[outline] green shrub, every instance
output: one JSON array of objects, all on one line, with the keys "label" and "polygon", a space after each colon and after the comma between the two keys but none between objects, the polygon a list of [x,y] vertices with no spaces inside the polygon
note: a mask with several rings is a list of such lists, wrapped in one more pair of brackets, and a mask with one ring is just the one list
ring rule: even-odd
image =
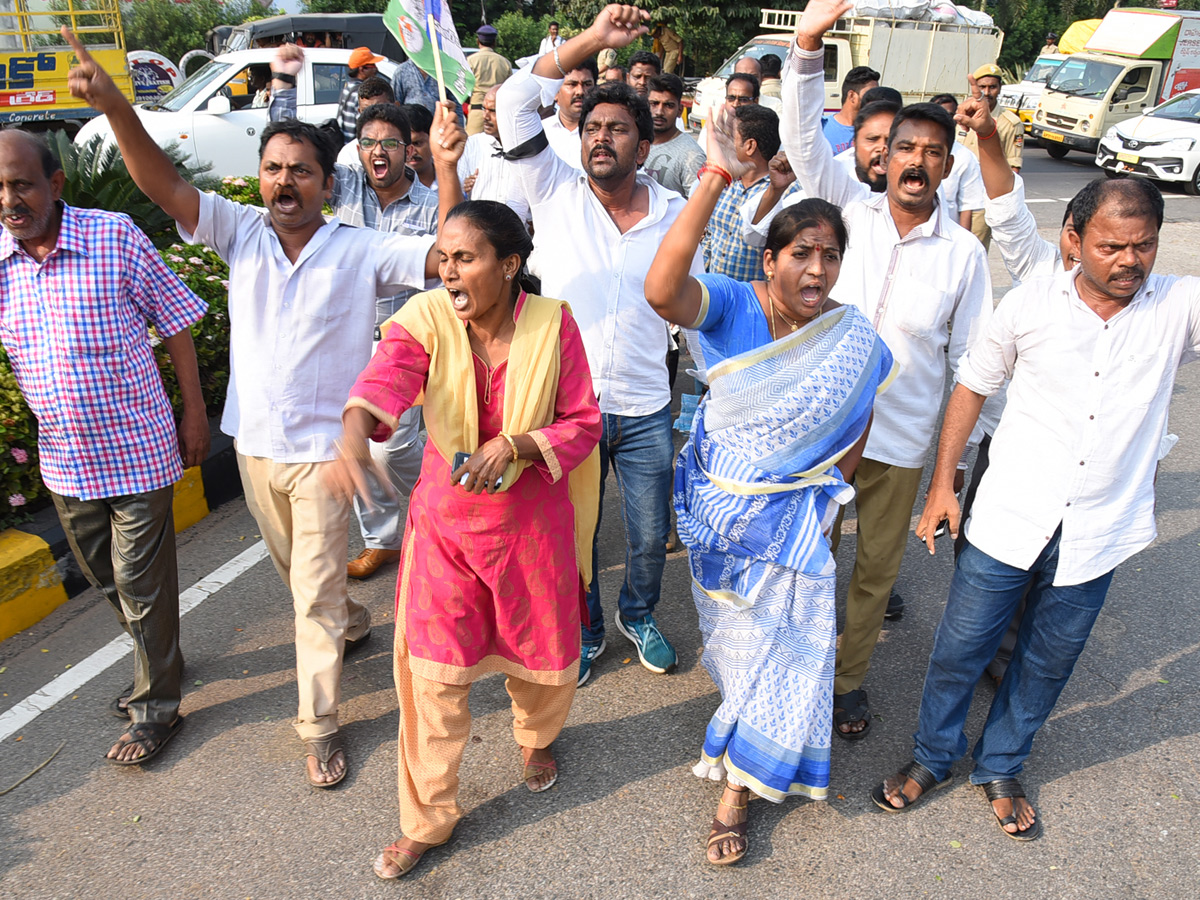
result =
[{"label": "green shrub", "polygon": [[10,367],[7,355],[0,347],[0,493],[0,528],[8,527],[27,518],[27,504],[45,493],[37,462],[37,424],[35,418],[26,405]]}]

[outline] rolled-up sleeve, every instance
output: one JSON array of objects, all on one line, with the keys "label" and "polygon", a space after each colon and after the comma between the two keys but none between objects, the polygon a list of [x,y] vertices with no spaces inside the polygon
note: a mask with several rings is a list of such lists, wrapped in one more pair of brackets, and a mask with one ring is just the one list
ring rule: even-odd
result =
[{"label": "rolled-up sleeve", "polygon": [[956,382],[981,396],[992,396],[1002,389],[1012,374],[1017,356],[1015,323],[1019,316],[1023,291],[1018,289],[1008,295],[996,309],[986,330],[980,339],[974,342],[960,359],[956,374]]}]

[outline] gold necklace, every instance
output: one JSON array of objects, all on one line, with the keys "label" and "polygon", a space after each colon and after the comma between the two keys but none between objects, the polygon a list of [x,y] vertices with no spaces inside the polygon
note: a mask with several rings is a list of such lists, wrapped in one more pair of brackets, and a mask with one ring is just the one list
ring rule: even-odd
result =
[{"label": "gold necklace", "polygon": [[[778,339],[775,318],[777,310],[772,296],[770,295],[769,282],[765,291],[771,311],[771,331],[773,339]],[[784,319],[785,323],[789,324],[791,333],[793,333],[799,328],[802,323],[812,321],[821,313],[819,308],[817,312],[814,316],[808,318],[800,317],[798,322],[793,322],[781,312],[778,313],[779,317]]]}]

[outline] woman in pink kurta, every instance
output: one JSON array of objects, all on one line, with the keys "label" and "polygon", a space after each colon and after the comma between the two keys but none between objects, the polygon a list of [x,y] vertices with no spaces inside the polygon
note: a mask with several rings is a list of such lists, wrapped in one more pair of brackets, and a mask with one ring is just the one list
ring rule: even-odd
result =
[{"label": "woman in pink kurta", "polygon": [[[514,734],[525,758],[524,780],[531,791],[546,790],[558,774],[549,747],[562,728],[575,691],[580,651],[580,616],[585,594],[577,560],[577,513],[598,497],[598,467],[591,466],[602,426],[578,327],[564,304],[525,294],[516,285],[532,243],[516,215],[503,205],[481,201],[462,204],[447,217],[438,239],[445,289],[415,296],[388,325],[377,352],[354,386],[344,416],[346,432],[339,470],[341,491],[361,477],[367,456],[365,438],[386,439],[404,411],[422,400],[430,437],[409,506],[397,601],[396,678],[400,709],[400,802],[403,837],[384,850],[374,866],[380,878],[397,878],[411,870],[427,848],[446,842],[462,814],[457,802],[459,765],[470,727],[467,697],[471,682],[488,673],[504,672],[514,708]],[[452,458],[476,445],[467,462],[452,469]]]}]

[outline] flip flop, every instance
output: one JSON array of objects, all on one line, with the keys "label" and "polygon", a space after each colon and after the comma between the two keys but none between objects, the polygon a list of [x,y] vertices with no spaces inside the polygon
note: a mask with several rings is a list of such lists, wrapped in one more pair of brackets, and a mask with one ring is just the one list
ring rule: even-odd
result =
[{"label": "flip flop", "polygon": [[[547,790],[557,782],[557,762],[553,759],[546,763],[530,762],[525,764],[522,775],[522,779],[530,792],[537,793]],[[535,788],[530,785],[530,779],[543,774],[548,771],[553,775],[549,781],[539,788]]]},{"label": "flip flop", "polygon": [[1003,799],[1013,800],[1027,797],[1019,781],[1013,777],[985,783],[980,785],[989,803],[989,807],[994,815],[1001,830],[1008,837],[1018,841],[1027,842],[1037,839],[1043,832],[1043,825],[1040,817],[1034,819],[1034,823],[1026,829],[1010,833],[1004,826],[1017,823],[1014,801],[1012,814],[1002,817],[995,813],[995,808],[990,805],[992,801]]},{"label": "flip flop", "polygon": [[[311,786],[320,789],[329,789],[342,782],[349,770],[348,764],[340,733],[336,733],[327,738],[308,740],[304,742],[306,751],[305,756],[305,776]],[[312,757],[318,761],[321,772],[327,774],[329,770],[329,763],[333,755],[339,751],[342,751],[345,762],[341,775],[333,781],[323,782],[314,781],[308,773],[307,758]]]},{"label": "flip flop", "polygon": [[[411,872],[430,849],[444,845],[450,839],[431,845],[424,851],[420,853],[398,846],[398,841],[383,849],[373,864],[373,870],[376,876],[382,880],[396,880]],[[380,868],[385,862],[396,866],[400,870],[394,875],[384,875],[380,873]]]},{"label": "flip flop", "polygon": [[138,758],[123,760],[106,756],[106,761],[113,765],[122,766],[142,765],[156,757],[184,724],[184,716],[178,716],[173,723],[138,722],[132,725],[128,730],[129,739],[120,738],[115,746],[122,748],[131,744],[139,744],[146,752]]},{"label": "flip flop", "polygon": [[[921,804],[933,792],[950,784],[954,776],[949,776],[940,782],[929,769],[914,760],[900,769],[892,778],[898,781],[901,786],[900,798],[903,805],[897,807],[892,804],[885,792],[887,781],[876,786],[871,793],[871,799],[880,809],[890,813],[899,813],[908,811]],[[915,799],[909,800],[902,790],[905,779],[911,779],[921,788],[921,792]]]}]

